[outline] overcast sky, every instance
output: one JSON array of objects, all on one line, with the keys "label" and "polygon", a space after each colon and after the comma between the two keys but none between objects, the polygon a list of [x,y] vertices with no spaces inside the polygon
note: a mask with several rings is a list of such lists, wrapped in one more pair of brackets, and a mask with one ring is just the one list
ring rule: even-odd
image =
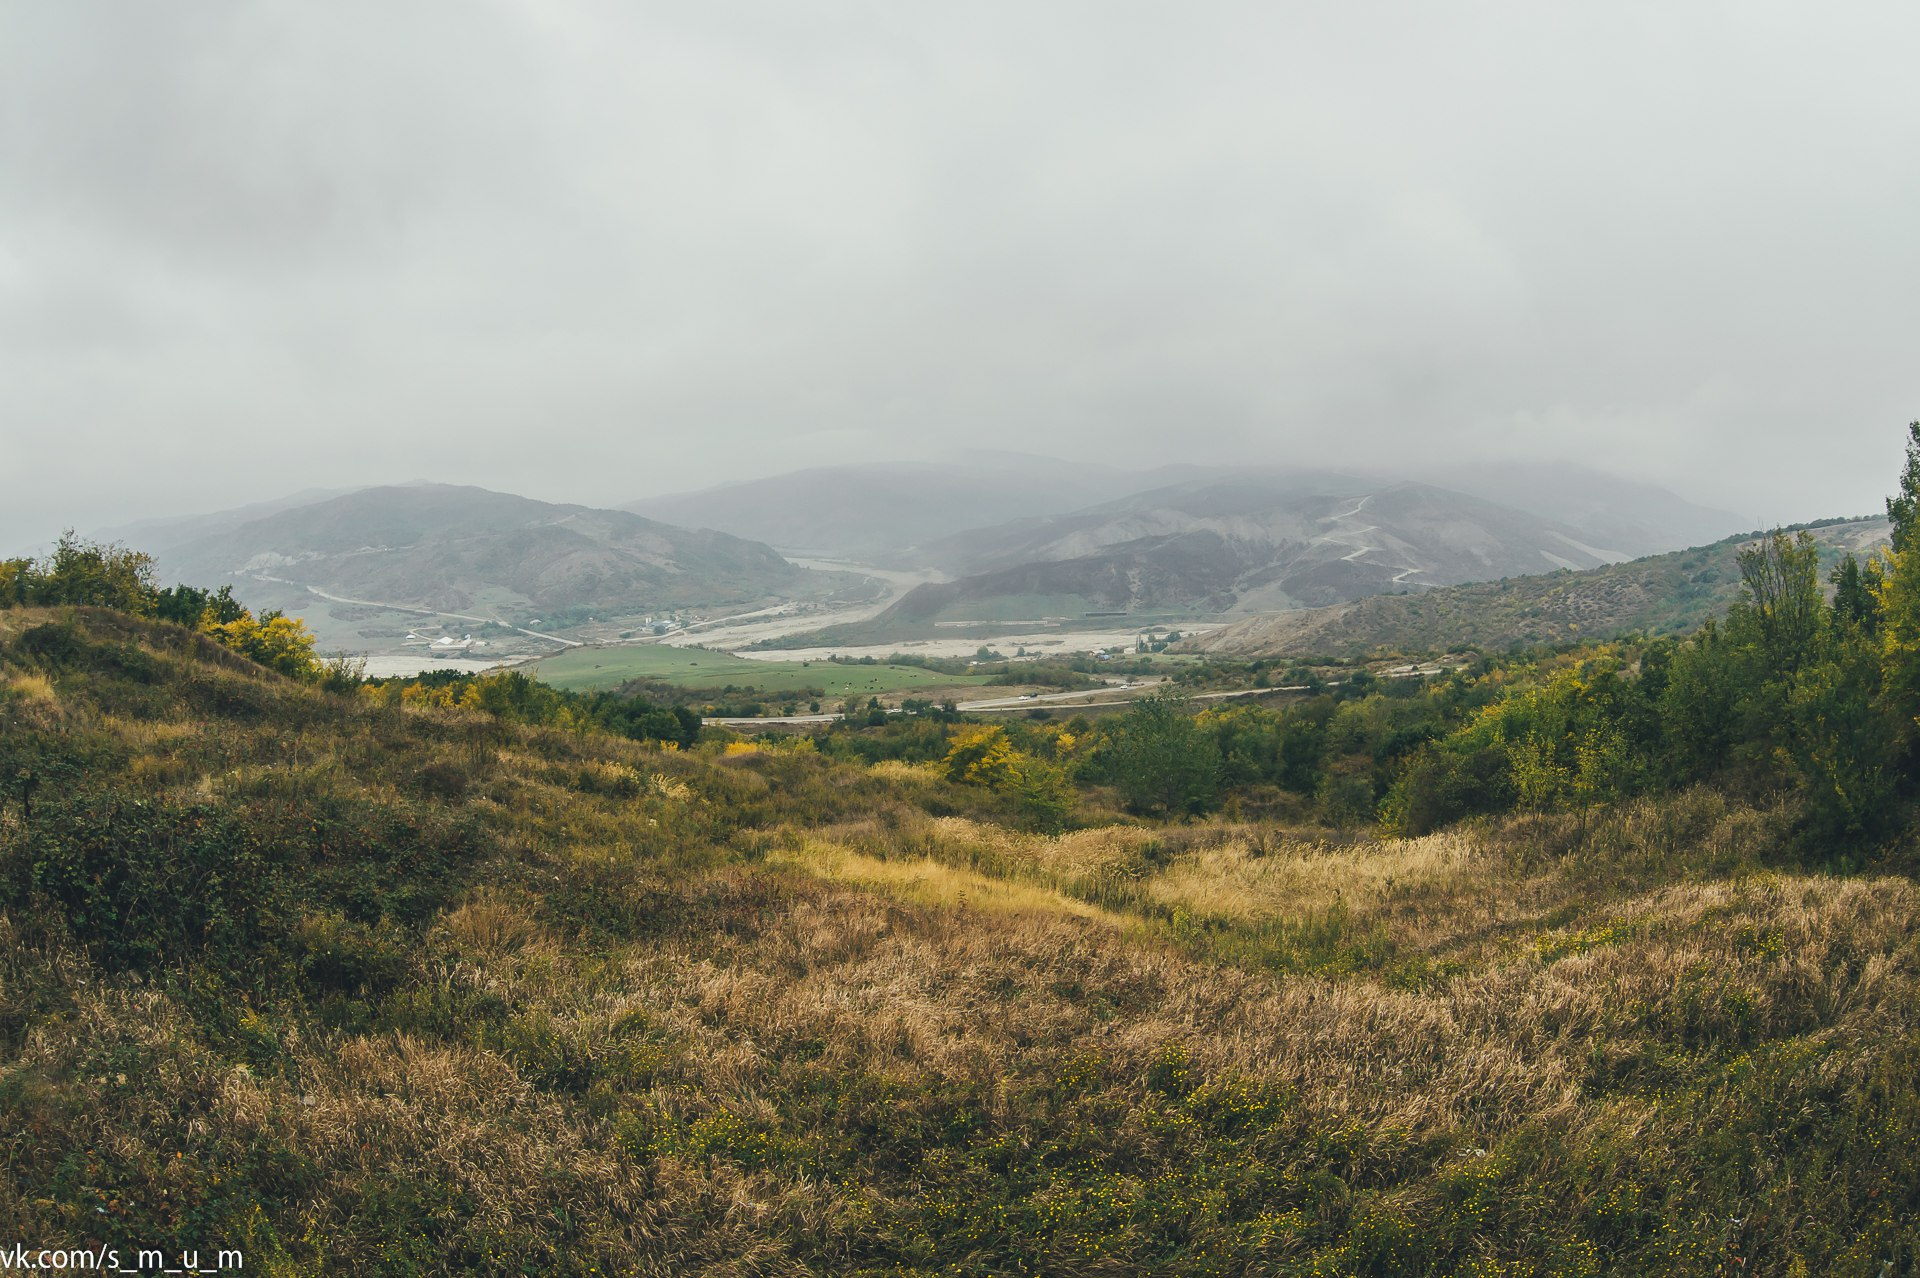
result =
[{"label": "overcast sky", "polygon": [[991,447],[1118,460],[1405,461],[1442,455],[1583,459],[1770,522],[1872,510],[1893,483],[1905,424],[1920,407],[1920,5],[1404,3],[1096,0],[637,3],[630,0],[0,1],[0,548],[153,514],[207,510],[302,489],[428,477],[598,504],[815,463]]}]

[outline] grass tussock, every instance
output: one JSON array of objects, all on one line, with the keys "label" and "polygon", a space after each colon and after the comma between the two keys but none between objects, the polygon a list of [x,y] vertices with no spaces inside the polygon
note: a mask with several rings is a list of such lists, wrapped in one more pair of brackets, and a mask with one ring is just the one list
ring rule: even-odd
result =
[{"label": "grass tussock", "polygon": [[1117,923],[1117,916],[1061,893],[1010,878],[996,877],[952,866],[927,857],[912,860],[869,856],[836,844],[807,839],[796,851],[775,853],[769,860],[776,865],[793,865],[826,878],[894,894],[919,904],[1048,915],[1065,915]]},{"label": "grass tussock", "polygon": [[[1007,828],[985,798],[922,768],[870,768],[798,750],[686,751],[329,696],[205,654],[167,629],[77,620],[54,661],[22,649],[25,630],[60,617],[0,612],[0,889],[0,1214],[26,1239],[245,1249],[249,1270],[290,1273],[991,1274],[1786,1274],[1911,1272],[1920,1260],[1920,889],[1893,871],[1836,875],[1785,856],[1784,817],[1701,790],[1587,814],[1492,821],[1414,840],[1334,839],[1259,823],[1123,824],[1048,836]],[[20,771],[43,778],[28,814]]]},{"label": "grass tussock", "polygon": [[1476,865],[1485,869],[1490,859],[1470,836],[1452,831],[1414,839],[1336,844],[1321,841],[1266,837],[1262,832],[1235,832],[1185,855],[1151,882],[1153,898],[1203,915],[1249,921],[1271,920],[1325,911],[1352,899],[1369,903],[1394,896],[1432,898],[1466,886]]}]

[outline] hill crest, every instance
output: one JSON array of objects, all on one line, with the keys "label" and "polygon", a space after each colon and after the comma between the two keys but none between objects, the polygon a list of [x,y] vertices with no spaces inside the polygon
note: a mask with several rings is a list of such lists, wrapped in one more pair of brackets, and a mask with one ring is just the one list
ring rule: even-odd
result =
[{"label": "hill crest", "polygon": [[164,554],[161,567],[188,580],[278,579],[344,596],[433,609],[467,609],[481,606],[548,613],[574,607],[633,612],[704,604],[745,603],[807,589],[809,575],[763,544],[713,531],[680,529],[629,512],[547,502],[470,486],[422,484],[369,488],[280,511],[197,539]]}]

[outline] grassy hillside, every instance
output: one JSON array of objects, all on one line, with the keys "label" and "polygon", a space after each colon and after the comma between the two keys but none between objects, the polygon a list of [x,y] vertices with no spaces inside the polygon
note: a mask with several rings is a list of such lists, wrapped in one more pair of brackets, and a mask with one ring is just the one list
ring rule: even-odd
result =
[{"label": "grassy hillside", "polygon": [[281,680],[186,631],[106,612],[0,611],[0,1216],[28,1241],[245,1249],[247,1270],[270,1273],[1166,1274],[1873,1274],[1911,1272],[1920,1247],[1920,894],[1904,874],[1809,871],[1782,854],[1784,815],[1698,790],[1579,815],[1524,817],[1393,842],[1264,824],[1121,822],[1093,795],[1072,833],[1018,831],[993,793],[899,761],[865,766],[802,748],[668,751],[582,732],[516,728],[476,713],[409,709]]},{"label": "grassy hillside", "polygon": [[[1736,553],[1755,536],[1750,533],[1705,546],[1581,572],[1565,572],[1462,585],[1418,593],[1377,596],[1348,604],[1254,617],[1189,641],[1186,650],[1247,657],[1359,657],[1387,653],[1422,653],[1469,647],[1498,652],[1514,645],[1563,644],[1633,633],[1669,635],[1686,633],[1725,611],[1741,592]],[[1888,524],[1883,518],[1830,523],[1813,530],[1825,557],[1866,552],[1886,544]]]}]

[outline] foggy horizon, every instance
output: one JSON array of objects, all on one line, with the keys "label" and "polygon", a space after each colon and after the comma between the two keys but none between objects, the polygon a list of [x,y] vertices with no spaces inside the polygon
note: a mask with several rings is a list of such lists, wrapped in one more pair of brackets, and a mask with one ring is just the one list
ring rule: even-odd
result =
[{"label": "foggy horizon", "polygon": [[815,466],[931,459],[996,448],[1138,470],[1174,462],[1422,472],[1475,463],[1566,463],[1648,482],[1763,525],[1879,512],[1920,400],[1914,363],[1920,92],[1907,67],[1920,12],[1888,4],[1838,16],[1721,5],[1574,14],[1488,3],[1449,13],[1292,5],[808,6],[627,7],[598,3],[295,7],[0,3],[0,373],[6,380],[0,550],[42,546],[58,533],[231,508],[297,491],[429,480],[602,506]]},{"label": "foggy horizon", "polygon": [[[594,502],[567,493],[564,479],[550,491],[512,481],[490,482],[485,476],[458,480],[427,475],[371,477],[361,482],[270,489],[218,498],[218,504],[181,504],[142,509],[80,523],[70,521],[35,538],[19,538],[0,546],[0,555],[38,555],[50,552],[58,536],[70,529],[83,539],[104,537],[142,549],[138,536],[128,536],[126,530],[149,524],[160,525],[257,505],[308,504],[374,488],[434,486],[468,487],[521,496],[548,503],[610,509],[642,507],[652,499],[693,495],[816,470],[839,470],[853,467],[963,469],[1028,462],[1074,466],[1074,458],[1004,449],[965,455],[890,456],[809,463],[787,468],[725,476],[710,482],[668,486]],[[1885,516],[1884,498],[1871,500],[1857,509],[1817,513],[1794,518],[1762,519],[1743,509],[1722,507],[1664,483],[1573,462],[1568,464],[1604,478],[1643,483],[1710,512],[1730,516],[1729,530],[1748,531],[1825,519]],[[1402,472],[1388,465],[1335,462],[1297,465],[1301,473],[1347,474],[1362,482],[1413,482],[1457,490],[1459,473]],[[1171,458],[1132,466],[1096,459],[1090,463],[1122,473],[1141,473],[1140,492],[1187,482],[1187,476],[1154,474],[1160,470],[1191,467],[1195,481],[1231,478],[1221,465]],[[1291,469],[1288,462],[1247,460],[1238,468],[1255,474]],[[1555,462],[1514,461],[1522,472],[1536,465],[1552,469]],[[1069,502],[1061,507],[1062,514],[1078,506]],[[707,526],[684,520],[683,527]]]}]

